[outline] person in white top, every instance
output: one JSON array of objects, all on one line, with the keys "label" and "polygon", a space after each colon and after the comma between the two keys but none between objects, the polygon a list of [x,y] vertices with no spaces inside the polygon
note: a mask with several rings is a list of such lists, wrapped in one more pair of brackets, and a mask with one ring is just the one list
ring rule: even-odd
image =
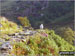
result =
[{"label": "person in white top", "polygon": [[40,26],[40,29],[43,29],[44,27],[42,23]]}]

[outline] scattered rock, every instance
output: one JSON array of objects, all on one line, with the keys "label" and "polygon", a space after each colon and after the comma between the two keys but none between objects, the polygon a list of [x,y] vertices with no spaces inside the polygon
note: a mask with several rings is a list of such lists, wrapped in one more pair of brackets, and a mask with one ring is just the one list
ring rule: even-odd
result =
[{"label": "scattered rock", "polygon": [[38,31],[25,31],[25,34],[28,35],[32,35],[36,33]]},{"label": "scattered rock", "polygon": [[10,42],[5,42],[1,45],[0,49],[0,53],[6,53],[6,54],[11,52],[12,48],[12,44],[11,46]]},{"label": "scattered rock", "polygon": [[9,53],[0,53],[0,56],[9,56]]},{"label": "scattered rock", "polygon": [[13,41],[17,42],[20,42],[22,40],[19,38],[12,38],[8,41],[15,42]]},{"label": "scattered rock", "polygon": [[0,42],[5,42],[5,39],[0,38]]},{"label": "scattered rock", "polygon": [[18,33],[13,34],[16,36],[20,34]]},{"label": "scattered rock", "polygon": [[25,42],[26,42],[26,39],[23,39],[20,41]]},{"label": "scattered rock", "polygon": [[28,30],[33,30],[33,28],[31,27],[25,27],[23,29],[25,30],[30,29]]},{"label": "scattered rock", "polygon": [[23,31],[18,34],[20,35],[24,35],[26,33]]},{"label": "scattered rock", "polygon": [[2,27],[2,24],[0,24],[0,27]]},{"label": "scattered rock", "polygon": [[11,46],[10,42],[6,42],[2,44],[1,48],[6,49],[12,49],[12,44]]}]

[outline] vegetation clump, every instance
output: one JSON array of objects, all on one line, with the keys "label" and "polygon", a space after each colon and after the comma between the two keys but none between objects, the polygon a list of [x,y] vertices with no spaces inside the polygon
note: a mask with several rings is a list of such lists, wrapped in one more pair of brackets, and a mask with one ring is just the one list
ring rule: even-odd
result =
[{"label": "vegetation clump", "polygon": [[49,55],[47,56],[51,55],[54,56],[52,55],[57,55],[58,56],[59,55],[59,51],[74,51],[75,49],[75,47],[70,44],[58,35],[55,34],[53,30],[50,30],[46,29],[44,33],[43,31],[42,33],[48,34],[48,36],[42,36],[41,33],[40,29],[39,31],[40,32],[35,35],[36,36],[32,36],[30,37],[29,35],[29,40],[26,42],[18,42],[17,44],[17,41],[14,45],[14,49],[16,54],[19,55],[36,55],[34,56],[41,55]]},{"label": "vegetation clump", "polygon": [[24,27],[30,27],[32,25],[28,22],[30,21],[26,18],[28,17],[18,17],[18,19]]},{"label": "vegetation clump", "polygon": [[11,21],[9,21],[4,17],[0,17],[0,21],[1,27],[0,28],[0,32],[4,34],[11,34],[17,32],[21,31],[20,30],[19,28],[18,30],[18,25],[15,23]]},{"label": "vegetation clump", "polygon": [[73,45],[74,43],[74,31],[69,27],[63,27],[59,29],[57,29],[57,34],[59,35],[71,44]]}]

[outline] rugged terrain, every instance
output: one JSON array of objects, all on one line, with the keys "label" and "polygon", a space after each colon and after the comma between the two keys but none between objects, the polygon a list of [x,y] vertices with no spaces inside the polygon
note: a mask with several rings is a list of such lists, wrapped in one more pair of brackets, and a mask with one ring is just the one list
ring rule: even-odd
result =
[{"label": "rugged terrain", "polygon": [[[27,25],[26,23],[23,23],[26,25],[23,26],[19,25],[18,25],[15,23],[6,19],[5,17],[0,17],[0,55],[3,56],[3,55],[6,56],[10,56],[8,55],[15,56],[21,56],[25,55],[32,56],[39,56],[37,55],[42,56],[40,55],[45,56],[43,55],[51,56],[55,56],[56,54],[56,56],[60,55],[59,52],[60,51],[75,51],[75,47],[71,44],[69,43],[71,40],[68,42],[64,40],[65,39],[59,36],[60,35],[55,34],[54,30],[42,29],[37,29],[35,30],[31,28],[30,29],[24,26]],[[22,23],[23,22],[25,22],[24,19],[25,19],[27,18],[20,17],[21,21],[23,19]],[[73,33],[71,33],[72,35],[72,37],[71,36],[68,36],[72,39],[73,36],[74,37]],[[29,25],[30,25],[29,22],[27,22],[28,24]]]},{"label": "rugged terrain", "polygon": [[[75,40],[74,35],[74,2],[72,1],[62,1],[64,2],[57,1],[59,2],[55,1],[56,2],[50,1],[18,1],[20,0],[15,1],[11,1],[7,0],[8,1],[3,0],[1,2],[0,0],[1,8],[0,25],[0,55],[3,56],[9,56],[7,55],[16,56],[26,56],[24,55],[33,56],[45,56],[43,55],[52,56],[57,56],[61,55],[58,53],[61,51],[75,51],[74,42],[74,38]],[[40,24],[44,24],[44,28],[42,29],[39,28]]]}]

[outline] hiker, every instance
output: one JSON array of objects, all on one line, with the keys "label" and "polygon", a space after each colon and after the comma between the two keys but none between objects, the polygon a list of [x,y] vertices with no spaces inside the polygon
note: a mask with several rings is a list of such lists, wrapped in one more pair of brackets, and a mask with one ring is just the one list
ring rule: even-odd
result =
[{"label": "hiker", "polygon": [[40,29],[43,29],[44,27],[42,23],[40,26]]}]

